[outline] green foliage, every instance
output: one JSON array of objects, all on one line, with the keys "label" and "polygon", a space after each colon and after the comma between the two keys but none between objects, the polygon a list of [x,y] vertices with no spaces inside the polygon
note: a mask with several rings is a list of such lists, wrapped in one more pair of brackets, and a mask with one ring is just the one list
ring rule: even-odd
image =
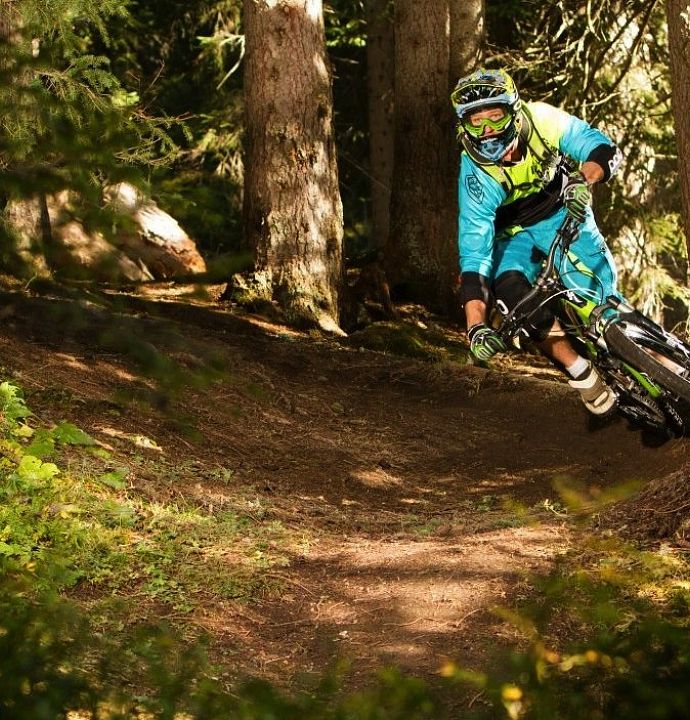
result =
[{"label": "green foliage", "polygon": [[0,612],[2,616],[0,636],[0,714],[20,720],[50,720],[65,716],[68,711],[83,707],[95,707],[95,696],[79,663],[83,661],[83,653],[73,653],[74,648],[84,642],[78,640],[83,629],[71,613],[67,613],[60,607],[36,608],[19,593],[13,596],[8,592],[9,588],[3,588],[0,598]]},{"label": "green foliage", "polygon": [[42,429],[38,438],[26,422],[31,415],[18,388],[4,381],[0,386],[0,411],[2,415],[0,426],[0,446],[5,457],[0,463],[0,571],[5,574],[28,570],[41,576],[44,581],[71,584],[79,575],[67,567],[71,564],[71,555],[78,555],[78,549],[86,540],[86,535],[77,518],[78,508],[70,502],[66,492],[68,484],[62,477],[56,463],[44,462],[41,458],[53,452],[57,446],[78,444],[83,445],[94,443],[87,435],[68,423],[61,424],[51,430]]},{"label": "green foliage", "polygon": [[108,24],[107,39],[93,38],[94,51],[112,58],[112,71],[128,95],[135,94],[152,113],[166,117],[184,116],[186,134],[178,126],[169,129],[181,151],[172,167],[159,168],[150,178],[152,194],[197,242],[203,254],[209,257],[241,249],[241,188],[243,180],[242,150],[243,114],[241,59],[243,50],[239,0],[198,0],[192,3],[182,0],[131,0],[128,4],[129,13],[124,20]]},{"label": "green foliage", "polygon": [[127,0],[46,0],[23,0],[21,4],[21,19],[23,25],[32,37],[38,36],[57,35],[69,49],[77,49],[82,45],[83,39],[77,31],[85,24],[91,25],[100,33],[107,34],[107,21],[114,19],[120,20],[127,16]]},{"label": "green foliage", "polygon": [[[161,460],[140,461],[132,467],[112,462],[111,455],[97,446],[93,438],[70,422],[62,422],[50,428],[29,426],[33,416],[18,388],[7,381],[0,385],[0,487],[0,575],[8,579],[29,571],[36,589],[59,589],[85,581],[111,591],[135,583],[144,597],[164,602],[184,613],[192,609],[198,591],[247,600],[271,590],[271,580],[262,577],[265,572],[288,562],[279,549],[286,534],[281,525],[261,516],[252,500],[240,500],[235,508],[225,506],[214,511],[194,506],[156,503],[128,494],[132,472],[158,474],[173,486],[182,474],[197,472],[196,468],[174,465]],[[75,466],[74,453],[83,453],[82,468],[76,476],[60,470],[60,459],[68,455]],[[156,448],[140,439],[132,439],[139,447]],[[232,478],[232,472],[225,468],[217,477]]]},{"label": "green foliage", "polygon": [[38,602],[27,601],[16,588],[5,588],[0,593],[0,715],[18,720],[58,720],[71,713],[85,720],[171,720],[184,717],[189,720],[419,720],[438,717],[427,690],[422,683],[391,671],[384,672],[371,689],[355,695],[345,696],[339,691],[339,674],[328,675],[314,689],[290,696],[259,680],[251,680],[229,692],[211,677],[212,669],[206,660],[201,645],[190,647],[165,628],[142,626],[122,640],[116,641],[93,631],[85,617],[70,605],[45,598]]},{"label": "green foliage", "polygon": [[81,190],[94,182],[94,173],[108,171],[120,180],[122,171],[119,166],[142,161],[153,161],[175,150],[164,130],[167,123],[146,121],[133,105],[134,96],[127,97],[109,68],[109,59],[86,52],[78,53],[66,46],[64,37],[55,33],[55,27],[45,28],[37,58],[25,51],[25,40],[3,45],[0,61],[1,82],[0,105],[3,109],[4,160],[10,171],[10,178],[4,179],[5,191],[27,190],[28,180],[38,181],[37,190],[54,191],[73,186]]},{"label": "green foliage", "polygon": [[[182,170],[172,175],[164,174],[156,185],[156,198],[160,205],[176,218],[191,236],[195,238],[199,248],[208,256],[212,257],[242,247],[241,210],[241,188],[235,177],[220,173],[210,175],[199,170]],[[229,154],[239,152],[238,143],[219,151]],[[209,130],[206,136],[209,148],[211,137],[218,139],[218,135],[213,131]],[[227,136],[221,140],[227,143]]]},{"label": "green foliage", "polygon": [[630,299],[642,312],[657,320],[666,320],[667,324],[684,326],[679,329],[687,331],[689,318],[687,310],[690,294],[685,281],[687,273],[687,248],[679,216],[675,213],[656,214],[650,213],[636,225],[637,232],[625,232],[620,236],[616,245],[622,282]]},{"label": "green foliage", "polygon": [[17,426],[17,422],[31,416],[31,412],[26,405],[18,387],[15,386],[4,380],[0,385],[0,411],[9,430],[14,430]]},{"label": "green foliage", "polygon": [[366,47],[366,33],[365,8],[363,0],[332,0],[324,4],[324,12],[327,34],[327,46],[338,50],[348,47],[357,47],[362,48]]},{"label": "green foliage", "polygon": [[[67,190],[75,199],[72,210],[87,226],[99,228],[107,234],[113,229],[114,212],[104,209],[102,190],[104,185],[125,180],[143,184],[141,167],[168,163],[178,150],[169,133],[173,124],[169,119],[147,117],[138,103],[138,96],[125,90],[112,72],[107,57],[91,53],[89,32],[106,33],[106,23],[126,17],[126,5],[111,1],[96,3],[77,0],[50,2],[25,2],[10,11],[11,39],[0,46],[0,143],[3,171],[0,181],[0,195],[3,201],[33,199]],[[15,272],[22,272],[22,261],[8,249],[15,246],[17,239],[11,226],[3,224],[0,230],[5,239],[5,260]]]},{"label": "green foliage", "polygon": [[593,539],[587,548],[563,560],[552,575],[536,583],[535,601],[515,612],[500,609],[499,613],[522,637],[522,649],[492,658],[489,670],[470,672],[451,663],[444,668],[444,674],[455,681],[477,687],[489,704],[469,716],[476,718],[505,718],[509,720],[572,720],[576,718],[655,718],[666,720],[687,716],[690,710],[686,679],[690,670],[690,625],[687,610],[690,597],[690,557],[670,552],[642,551],[613,539]]}]

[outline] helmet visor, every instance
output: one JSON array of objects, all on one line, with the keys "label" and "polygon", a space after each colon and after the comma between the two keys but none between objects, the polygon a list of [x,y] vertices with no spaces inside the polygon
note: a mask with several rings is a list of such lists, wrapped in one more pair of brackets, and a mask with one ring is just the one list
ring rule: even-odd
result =
[{"label": "helmet visor", "polygon": [[479,119],[472,119],[472,114],[467,114],[460,121],[463,129],[467,134],[473,137],[478,138],[482,136],[487,128],[497,132],[503,131],[510,123],[513,119],[513,115],[509,112],[505,112],[502,118],[496,119],[483,118]]}]

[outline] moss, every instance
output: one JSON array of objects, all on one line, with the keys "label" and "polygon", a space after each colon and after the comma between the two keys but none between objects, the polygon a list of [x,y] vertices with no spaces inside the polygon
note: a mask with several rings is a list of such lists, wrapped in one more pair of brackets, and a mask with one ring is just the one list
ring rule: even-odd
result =
[{"label": "moss", "polygon": [[466,344],[449,340],[441,331],[405,322],[386,321],[372,324],[363,329],[351,334],[341,342],[347,345],[435,362],[451,360],[465,364],[468,358],[468,348]]}]

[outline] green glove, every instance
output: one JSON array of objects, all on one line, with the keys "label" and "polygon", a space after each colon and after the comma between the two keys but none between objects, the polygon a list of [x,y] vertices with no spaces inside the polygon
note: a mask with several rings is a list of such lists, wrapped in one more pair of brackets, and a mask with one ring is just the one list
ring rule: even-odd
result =
[{"label": "green glove", "polygon": [[507,348],[501,337],[491,328],[483,323],[479,323],[472,326],[468,331],[468,335],[470,342],[470,350],[477,359],[483,361],[487,360],[499,352],[505,351]]},{"label": "green glove", "polygon": [[583,223],[586,217],[587,208],[591,202],[591,195],[588,184],[581,174],[577,173],[569,178],[562,191],[563,203],[569,215],[579,224]]}]

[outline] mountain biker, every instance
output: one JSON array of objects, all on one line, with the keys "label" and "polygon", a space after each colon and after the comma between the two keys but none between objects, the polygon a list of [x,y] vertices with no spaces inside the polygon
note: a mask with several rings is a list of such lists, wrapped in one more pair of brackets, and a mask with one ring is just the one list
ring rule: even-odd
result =
[{"label": "mountain biker", "polygon": [[[609,138],[580,119],[543,102],[522,102],[511,76],[503,70],[480,69],[459,80],[450,97],[458,118],[457,135],[462,147],[459,187],[459,243],[462,302],[464,306],[471,351],[476,358],[484,361],[507,347],[488,321],[488,309],[493,298],[500,312],[507,314],[530,289],[557,230],[568,214],[579,224],[579,236],[571,246],[563,275],[567,285],[589,288],[591,297],[600,302],[610,295],[616,295],[616,272],[612,257],[595,222],[591,207],[590,185],[607,181],[620,165],[621,153]],[[588,410],[596,415],[606,415],[614,409],[617,398],[585,357],[580,356],[562,331],[553,311],[546,306],[536,309],[528,333],[542,352],[565,370]]]}]

